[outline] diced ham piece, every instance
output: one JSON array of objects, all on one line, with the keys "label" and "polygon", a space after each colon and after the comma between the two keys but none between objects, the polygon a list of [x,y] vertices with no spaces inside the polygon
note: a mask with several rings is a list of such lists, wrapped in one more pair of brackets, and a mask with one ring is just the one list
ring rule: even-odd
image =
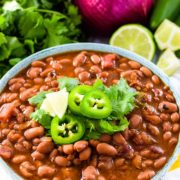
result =
[{"label": "diced ham piece", "polygon": [[3,104],[0,109],[0,121],[8,121],[12,114],[13,114],[14,108],[15,108],[14,103],[5,103],[7,104]]},{"label": "diced ham piece", "polygon": [[114,54],[109,54],[105,56],[104,56],[101,62],[102,69],[104,69],[113,68],[115,65],[116,55]]}]

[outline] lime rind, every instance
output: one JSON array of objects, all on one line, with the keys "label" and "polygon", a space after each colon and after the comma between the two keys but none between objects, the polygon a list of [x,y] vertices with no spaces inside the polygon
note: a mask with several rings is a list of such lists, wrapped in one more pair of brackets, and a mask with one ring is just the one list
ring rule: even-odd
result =
[{"label": "lime rind", "polygon": [[163,52],[159,58],[157,65],[158,67],[164,71],[164,73],[165,73],[169,76],[173,75],[179,68],[180,70],[180,61],[175,55],[173,51],[169,49],[167,49],[167,50]]},{"label": "lime rind", "polygon": [[153,40],[153,36],[151,32],[148,29],[141,25],[137,24],[130,24],[122,26],[118,29],[117,29],[110,39],[110,44],[116,46],[132,51],[148,59],[148,60],[152,60],[154,56],[155,52],[155,44]]}]

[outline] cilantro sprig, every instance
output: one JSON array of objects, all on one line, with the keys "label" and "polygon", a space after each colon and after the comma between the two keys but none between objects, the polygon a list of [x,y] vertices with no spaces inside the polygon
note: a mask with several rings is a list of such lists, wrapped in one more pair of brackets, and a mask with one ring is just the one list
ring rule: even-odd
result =
[{"label": "cilantro sprig", "polygon": [[76,7],[72,4],[71,0],[66,1],[62,0],[42,0],[44,1],[36,0],[15,0],[11,1],[7,0],[2,0],[0,3],[0,68],[0,77],[11,67],[17,63],[23,58],[39,50],[57,45],[78,41],[81,35],[80,27],[79,26],[81,23],[81,18]]},{"label": "cilantro sprig", "polygon": [[[98,79],[93,85],[92,87],[103,92],[107,95],[111,102],[112,106],[112,112],[109,117],[108,117],[104,119],[93,119],[87,118],[81,114],[75,115],[82,119],[85,125],[86,131],[85,135],[84,135],[83,139],[89,140],[90,139],[99,139],[100,135],[104,133],[110,134],[110,135],[117,132],[123,131],[128,127],[129,123],[126,117],[126,115],[130,113],[135,107],[136,106],[135,101],[135,97],[137,94],[136,90],[130,87],[127,83],[125,79],[121,78],[118,82],[118,83],[113,85],[109,87],[105,86],[102,81]],[[37,107],[35,112],[31,114],[31,118],[34,120],[38,121],[43,127],[47,129],[47,133],[49,131],[51,124],[52,117],[46,112],[44,110],[40,109],[40,107],[43,101],[46,97],[46,94],[51,93],[51,91],[46,91],[48,92],[41,92],[29,99],[29,103],[36,106]],[[66,88],[67,91],[71,92],[74,88],[80,84],[80,82],[75,78],[63,77],[59,79],[58,80],[58,81],[60,89],[62,89]],[[68,108],[66,114],[71,114],[74,113],[70,111]]]}]

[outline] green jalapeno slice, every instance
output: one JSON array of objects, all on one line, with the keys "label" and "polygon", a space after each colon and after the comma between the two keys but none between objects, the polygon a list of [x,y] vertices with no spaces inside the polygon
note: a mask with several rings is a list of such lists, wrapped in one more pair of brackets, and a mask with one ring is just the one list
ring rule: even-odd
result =
[{"label": "green jalapeno slice", "polygon": [[61,118],[56,117],[52,120],[51,125],[51,133],[53,141],[57,144],[61,144],[59,145],[66,144],[70,144],[77,141],[83,137],[85,130],[85,126],[83,121],[78,117],[71,115],[65,115],[64,117],[60,119]]},{"label": "green jalapeno slice", "polygon": [[110,100],[106,94],[99,90],[93,90],[91,91],[85,95],[80,105],[80,109],[83,115],[90,118],[99,119],[108,117],[111,114],[112,110],[112,105],[110,101]]},{"label": "green jalapeno slice", "polygon": [[78,114],[81,114],[80,105],[81,102],[85,94],[86,94],[92,90],[92,87],[87,85],[80,85],[76,87],[70,92],[68,100],[68,104],[71,111]]}]

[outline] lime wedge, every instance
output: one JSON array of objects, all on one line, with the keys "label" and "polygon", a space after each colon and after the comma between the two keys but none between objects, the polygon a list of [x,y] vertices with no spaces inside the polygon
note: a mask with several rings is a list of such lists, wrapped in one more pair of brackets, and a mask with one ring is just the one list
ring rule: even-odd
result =
[{"label": "lime wedge", "polygon": [[180,61],[175,55],[173,51],[169,49],[168,49],[162,53],[158,61],[157,66],[161,69],[168,75],[170,76],[176,72],[180,67]]},{"label": "lime wedge", "polygon": [[55,116],[59,116],[57,117],[62,118],[66,111],[68,104],[68,97],[69,93],[65,90],[67,89],[63,89],[57,92],[50,93],[46,95],[46,99],[43,102],[41,106],[41,110],[42,109],[47,112],[52,116],[54,117]]},{"label": "lime wedge", "polygon": [[44,100],[41,106],[41,109],[48,113],[53,117],[55,116],[55,114],[51,105],[47,99],[48,98],[44,99]]},{"label": "lime wedge", "polygon": [[144,57],[149,60],[153,60],[152,59],[155,53],[155,45],[153,40],[153,36],[151,32],[148,29],[141,25],[137,24],[128,24],[130,25],[125,25],[120,27],[111,37],[110,40],[110,44],[115,46],[129,50],[134,52]]},{"label": "lime wedge", "polygon": [[171,50],[175,51],[180,49],[180,27],[179,27],[174,23],[166,19],[160,25],[156,31],[154,36],[156,41],[159,48],[159,49],[163,50],[167,48],[171,49]]}]

